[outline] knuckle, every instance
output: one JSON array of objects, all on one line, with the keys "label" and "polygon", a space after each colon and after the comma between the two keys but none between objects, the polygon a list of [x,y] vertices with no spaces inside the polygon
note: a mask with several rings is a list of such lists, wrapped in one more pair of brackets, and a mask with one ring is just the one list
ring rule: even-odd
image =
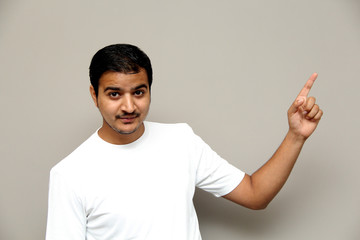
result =
[{"label": "knuckle", "polygon": [[320,109],[318,105],[316,103],[313,107],[313,109],[317,111],[317,113]]},{"label": "knuckle", "polygon": [[316,97],[309,97],[307,100],[305,107],[306,110],[310,110],[314,107],[316,99],[314,98]]},{"label": "knuckle", "polygon": [[308,104],[306,104],[306,107],[305,105],[304,110],[309,111],[312,109],[312,105]]},{"label": "knuckle", "polygon": [[317,120],[320,120],[323,114],[323,112],[324,111],[320,110],[319,111],[315,117]]}]

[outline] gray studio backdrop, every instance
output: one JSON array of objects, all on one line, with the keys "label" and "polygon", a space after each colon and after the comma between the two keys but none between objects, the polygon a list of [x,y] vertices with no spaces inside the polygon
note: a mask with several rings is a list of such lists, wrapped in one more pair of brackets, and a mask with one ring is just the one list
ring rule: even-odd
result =
[{"label": "gray studio backdrop", "polygon": [[286,185],[265,211],[251,211],[198,190],[194,199],[198,212],[203,240],[229,239],[266,240],[311,239],[360,239],[359,116],[360,5],[359,1],[341,0],[265,1],[211,0],[187,1],[130,1],[108,0],[102,1],[74,0],[51,1],[35,0],[0,0],[0,102],[1,106],[0,225],[0,240],[35,240],[44,238],[46,222],[49,169],[72,151],[100,126],[101,119],[89,95],[88,65],[93,54],[103,46],[114,43],[130,43],[140,46],[152,59],[154,71],[151,112],[148,119],[152,121],[189,123],[198,134],[221,155],[233,164],[251,174],[270,157],[287,131],[286,111],[312,72],[319,72],[318,79],[311,92],[318,100],[325,114],[316,132],[307,143]]}]

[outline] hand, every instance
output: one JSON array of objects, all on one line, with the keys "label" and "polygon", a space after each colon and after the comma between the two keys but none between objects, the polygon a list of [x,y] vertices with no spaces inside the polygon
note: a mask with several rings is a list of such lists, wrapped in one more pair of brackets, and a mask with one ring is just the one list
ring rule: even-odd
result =
[{"label": "hand", "polygon": [[307,97],[310,90],[317,77],[317,73],[313,73],[310,77],[292,105],[289,107],[288,113],[289,131],[299,137],[305,140],[313,133],[317,126],[323,114],[323,112],[315,102],[315,97]]}]

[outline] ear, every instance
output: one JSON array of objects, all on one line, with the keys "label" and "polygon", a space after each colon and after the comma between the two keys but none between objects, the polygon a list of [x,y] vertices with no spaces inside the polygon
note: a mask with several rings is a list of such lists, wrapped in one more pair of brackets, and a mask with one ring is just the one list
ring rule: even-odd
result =
[{"label": "ear", "polygon": [[94,102],[96,107],[98,107],[97,98],[94,88],[91,84],[90,87],[90,93],[92,98]]}]

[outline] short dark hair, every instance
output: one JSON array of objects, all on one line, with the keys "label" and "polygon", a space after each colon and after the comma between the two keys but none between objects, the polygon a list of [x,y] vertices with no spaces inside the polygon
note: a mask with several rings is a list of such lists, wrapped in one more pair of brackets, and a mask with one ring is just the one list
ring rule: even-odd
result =
[{"label": "short dark hair", "polygon": [[146,71],[148,80],[149,88],[151,87],[152,81],[152,71],[151,62],[148,56],[141,50],[137,47],[133,45],[127,44],[114,44],[105,47],[99,50],[93,57],[90,64],[89,71],[90,81],[95,91],[97,97],[98,95],[98,90],[99,80],[104,72],[111,71],[118,72],[127,74],[128,73],[136,73],[140,72],[142,68]]}]

